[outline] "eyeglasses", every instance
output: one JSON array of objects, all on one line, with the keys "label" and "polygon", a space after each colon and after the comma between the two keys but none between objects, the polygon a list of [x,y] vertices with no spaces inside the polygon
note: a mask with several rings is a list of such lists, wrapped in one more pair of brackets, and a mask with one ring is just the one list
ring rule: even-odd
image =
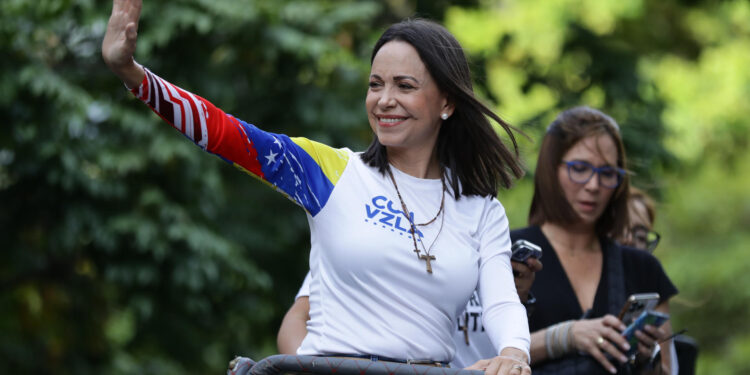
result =
[{"label": "eyeglasses", "polygon": [[599,183],[604,187],[613,189],[619,186],[625,174],[625,170],[623,169],[610,166],[596,167],[584,161],[575,160],[561,162],[567,166],[568,175],[571,181],[581,184],[585,184],[596,174],[598,175]]},{"label": "eyeglasses", "polygon": [[631,246],[639,248],[644,249],[650,252],[653,252],[657,246],[660,240],[660,234],[654,231],[649,229],[642,225],[634,225],[630,230],[631,242]]}]

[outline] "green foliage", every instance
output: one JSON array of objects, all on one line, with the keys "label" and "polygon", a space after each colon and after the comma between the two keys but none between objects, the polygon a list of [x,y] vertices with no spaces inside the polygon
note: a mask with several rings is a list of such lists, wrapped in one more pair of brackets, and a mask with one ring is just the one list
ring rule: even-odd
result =
[{"label": "green foliage", "polygon": [[[540,140],[547,126],[560,110],[582,104],[602,109],[616,118],[621,126],[626,146],[631,155],[631,166],[639,181],[651,181],[658,170],[670,164],[673,158],[661,145],[664,129],[660,117],[663,104],[659,97],[646,98],[641,92],[652,83],[641,79],[637,64],[645,46],[638,45],[639,31],[627,26],[643,14],[645,5],[639,1],[568,1],[564,0],[534,1],[494,3],[484,8],[471,9],[451,7],[446,14],[446,24],[473,55],[487,77],[479,77],[480,87],[489,99],[497,102],[497,111],[512,123],[518,125],[534,139]],[[537,148],[531,148],[528,158],[532,164]]]},{"label": "green foliage", "polygon": [[658,255],[665,261],[665,268],[682,291],[672,306],[674,318],[673,326],[677,328],[689,328],[690,334],[698,339],[702,351],[699,363],[699,374],[714,371],[742,374],[750,370],[750,363],[747,359],[750,324],[746,319],[747,309],[750,304],[750,274],[746,271],[747,247],[750,237],[745,229],[750,225],[750,198],[747,194],[747,188],[750,184],[750,160],[746,151],[744,160],[739,161],[732,167],[713,162],[689,175],[673,176],[669,178],[669,188],[663,204],[663,216],[658,219],[659,228],[666,239],[666,243],[658,249]]}]

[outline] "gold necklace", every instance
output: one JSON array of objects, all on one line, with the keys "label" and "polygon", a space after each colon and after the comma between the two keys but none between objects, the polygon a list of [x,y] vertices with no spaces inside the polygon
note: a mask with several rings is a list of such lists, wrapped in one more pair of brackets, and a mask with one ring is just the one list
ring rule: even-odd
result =
[{"label": "gold necklace", "polygon": [[[435,256],[430,254],[430,252],[435,244],[439,235],[442,231],[445,215],[441,215],[444,209],[444,203],[445,193],[447,189],[445,183],[444,174],[441,167],[441,176],[442,190],[440,207],[436,215],[432,219],[427,222],[416,225],[409,214],[409,211],[400,193],[400,191],[393,175],[390,165],[388,165],[386,170],[395,188],[402,207],[402,212],[406,217],[410,224],[410,231],[414,246],[414,251],[419,259],[426,261],[426,271],[432,275],[431,261],[437,260]],[[425,253],[423,256],[417,246],[417,233],[416,226],[425,226],[434,222],[438,217],[441,216],[441,224],[438,232],[435,238],[429,247],[427,249],[421,239],[419,241]]]}]

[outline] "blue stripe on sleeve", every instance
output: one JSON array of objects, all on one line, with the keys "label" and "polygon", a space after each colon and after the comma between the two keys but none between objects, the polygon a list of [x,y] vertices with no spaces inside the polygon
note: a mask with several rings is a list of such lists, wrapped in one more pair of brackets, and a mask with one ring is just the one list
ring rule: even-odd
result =
[{"label": "blue stripe on sleeve", "polygon": [[334,185],[325,174],[320,166],[307,152],[296,144],[286,135],[262,131],[253,125],[240,121],[252,142],[265,180],[305,209],[314,216],[324,207],[333,190]]}]

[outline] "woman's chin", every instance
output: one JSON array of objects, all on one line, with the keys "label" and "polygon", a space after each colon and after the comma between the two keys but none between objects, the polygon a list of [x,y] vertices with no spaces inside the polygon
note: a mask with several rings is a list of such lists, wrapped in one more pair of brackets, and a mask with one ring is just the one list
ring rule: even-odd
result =
[{"label": "woman's chin", "polygon": [[578,223],[579,225],[588,227],[591,226],[595,226],[600,216],[600,215],[593,213],[587,213],[577,212],[578,219]]}]

